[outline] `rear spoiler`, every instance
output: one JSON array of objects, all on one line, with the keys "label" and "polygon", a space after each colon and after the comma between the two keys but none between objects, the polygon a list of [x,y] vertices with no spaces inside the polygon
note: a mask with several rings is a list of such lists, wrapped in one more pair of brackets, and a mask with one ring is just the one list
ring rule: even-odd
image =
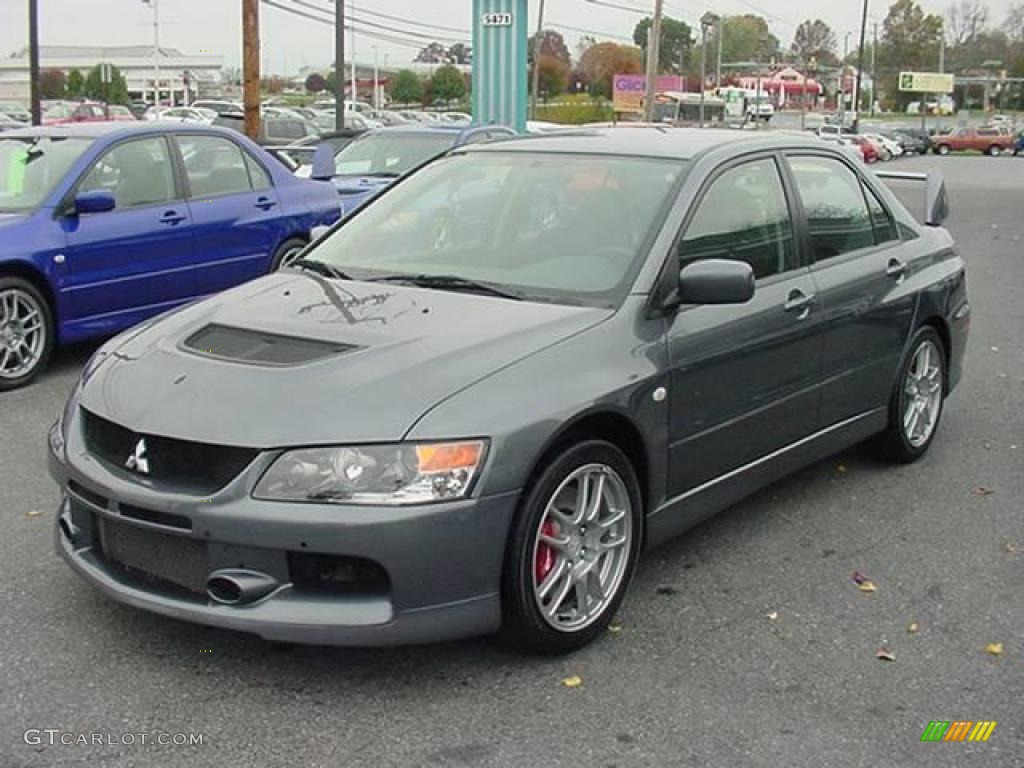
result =
[{"label": "rear spoiler", "polygon": [[926,183],[925,224],[934,227],[940,227],[949,215],[949,202],[944,180],[940,172],[931,170],[926,173],[891,171],[875,171],[875,176],[883,180],[922,182]]}]

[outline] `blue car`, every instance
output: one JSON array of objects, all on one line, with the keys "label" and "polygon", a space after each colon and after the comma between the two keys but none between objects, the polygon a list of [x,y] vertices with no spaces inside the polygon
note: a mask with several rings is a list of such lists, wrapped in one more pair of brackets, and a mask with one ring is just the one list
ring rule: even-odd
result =
[{"label": "blue car", "polygon": [[229,288],[295,261],[315,227],[330,225],[340,217],[339,201],[332,185],[298,178],[253,142],[231,130],[180,123],[98,123],[14,130],[0,134],[0,391],[26,385],[42,370],[54,346],[112,334],[199,297]]},{"label": "blue car", "polygon": [[516,136],[515,131],[499,125],[467,127],[440,124],[399,126],[368,131],[337,152],[319,152],[314,160],[312,175],[314,179],[332,181],[342,200],[343,215],[347,215],[383,190],[396,179],[428,161],[455,147]]}]

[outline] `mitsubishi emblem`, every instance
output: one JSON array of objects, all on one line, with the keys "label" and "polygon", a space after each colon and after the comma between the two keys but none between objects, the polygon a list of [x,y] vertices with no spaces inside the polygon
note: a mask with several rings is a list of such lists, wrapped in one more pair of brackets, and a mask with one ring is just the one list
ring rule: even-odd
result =
[{"label": "mitsubishi emblem", "polygon": [[149,471],[148,459],[146,455],[147,449],[145,439],[141,438],[137,443],[132,453],[125,462],[125,466],[130,470],[137,471],[138,473],[148,475]]}]

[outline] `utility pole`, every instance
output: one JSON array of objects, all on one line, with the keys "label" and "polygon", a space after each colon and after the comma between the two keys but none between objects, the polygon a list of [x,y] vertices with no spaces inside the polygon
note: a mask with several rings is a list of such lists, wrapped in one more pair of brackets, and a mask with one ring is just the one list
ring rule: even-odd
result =
[{"label": "utility pole", "polygon": [[[655,0],[655,7],[652,25],[650,43],[648,47],[646,67],[646,83],[644,107],[644,120],[649,123],[653,122],[654,110],[655,83],[660,52],[660,39],[663,11],[663,0]],[[701,87],[705,87],[702,82]]]},{"label": "utility pole", "polygon": [[859,123],[860,101],[862,75],[864,64],[864,51],[867,19],[868,7],[868,0],[863,0],[861,22],[859,39],[858,60],[854,94],[854,118],[853,127],[855,133]]},{"label": "utility pole", "polygon": [[260,132],[260,50],[259,27],[259,0],[243,0],[242,10],[243,22],[243,84],[244,126],[246,135],[255,141],[258,137]]},{"label": "utility pole", "polygon": [[345,125],[344,94],[345,17],[345,0],[335,0],[335,63],[334,67],[335,79],[334,91],[335,103],[335,128],[339,131],[343,130]]},{"label": "utility pole", "polygon": [[[353,103],[358,100],[357,81],[356,48],[355,47],[355,27],[353,23],[349,28],[350,34],[350,38],[351,76],[351,99]],[[354,2],[352,2],[349,7],[353,12],[354,19]]]},{"label": "utility pole", "polygon": [[717,56],[715,82],[716,90],[721,88],[722,63],[723,59],[723,43],[726,17],[724,15],[719,18],[717,28]]},{"label": "utility pole", "polygon": [[699,116],[701,129],[705,124],[705,97],[707,78],[706,70],[707,52],[707,36],[709,31],[718,23],[720,23],[720,17],[709,11],[704,14],[700,19],[701,31],[701,76]]},{"label": "utility pole", "polygon": [[874,117],[874,108],[876,100],[877,90],[877,59],[878,37],[878,22],[873,22],[873,37],[871,57],[871,90],[870,113],[871,117]]},{"label": "utility pole", "polygon": [[28,8],[29,49],[31,118],[32,125],[37,126],[41,125],[41,109],[39,83],[40,74],[38,31],[38,0],[29,0]]},{"label": "utility pole", "polygon": [[537,121],[537,97],[539,85],[539,61],[541,53],[541,38],[543,30],[543,23],[545,7],[545,0],[540,0],[537,27],[534,40],[533,53],[533,64],[531,94],[530,113],[532,119]]}]

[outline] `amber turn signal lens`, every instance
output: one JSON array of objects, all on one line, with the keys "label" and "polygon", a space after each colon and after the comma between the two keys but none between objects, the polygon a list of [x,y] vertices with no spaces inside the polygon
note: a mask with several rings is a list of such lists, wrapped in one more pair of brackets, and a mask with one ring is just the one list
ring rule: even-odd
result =
[{"label": "amber turn signal lens", "polygon": [[441,472],[462,469],[471,469],[477,466],[482,456],[484,445],[482,441],[473,442],[417,445],[416,450],[420,472]]}]

